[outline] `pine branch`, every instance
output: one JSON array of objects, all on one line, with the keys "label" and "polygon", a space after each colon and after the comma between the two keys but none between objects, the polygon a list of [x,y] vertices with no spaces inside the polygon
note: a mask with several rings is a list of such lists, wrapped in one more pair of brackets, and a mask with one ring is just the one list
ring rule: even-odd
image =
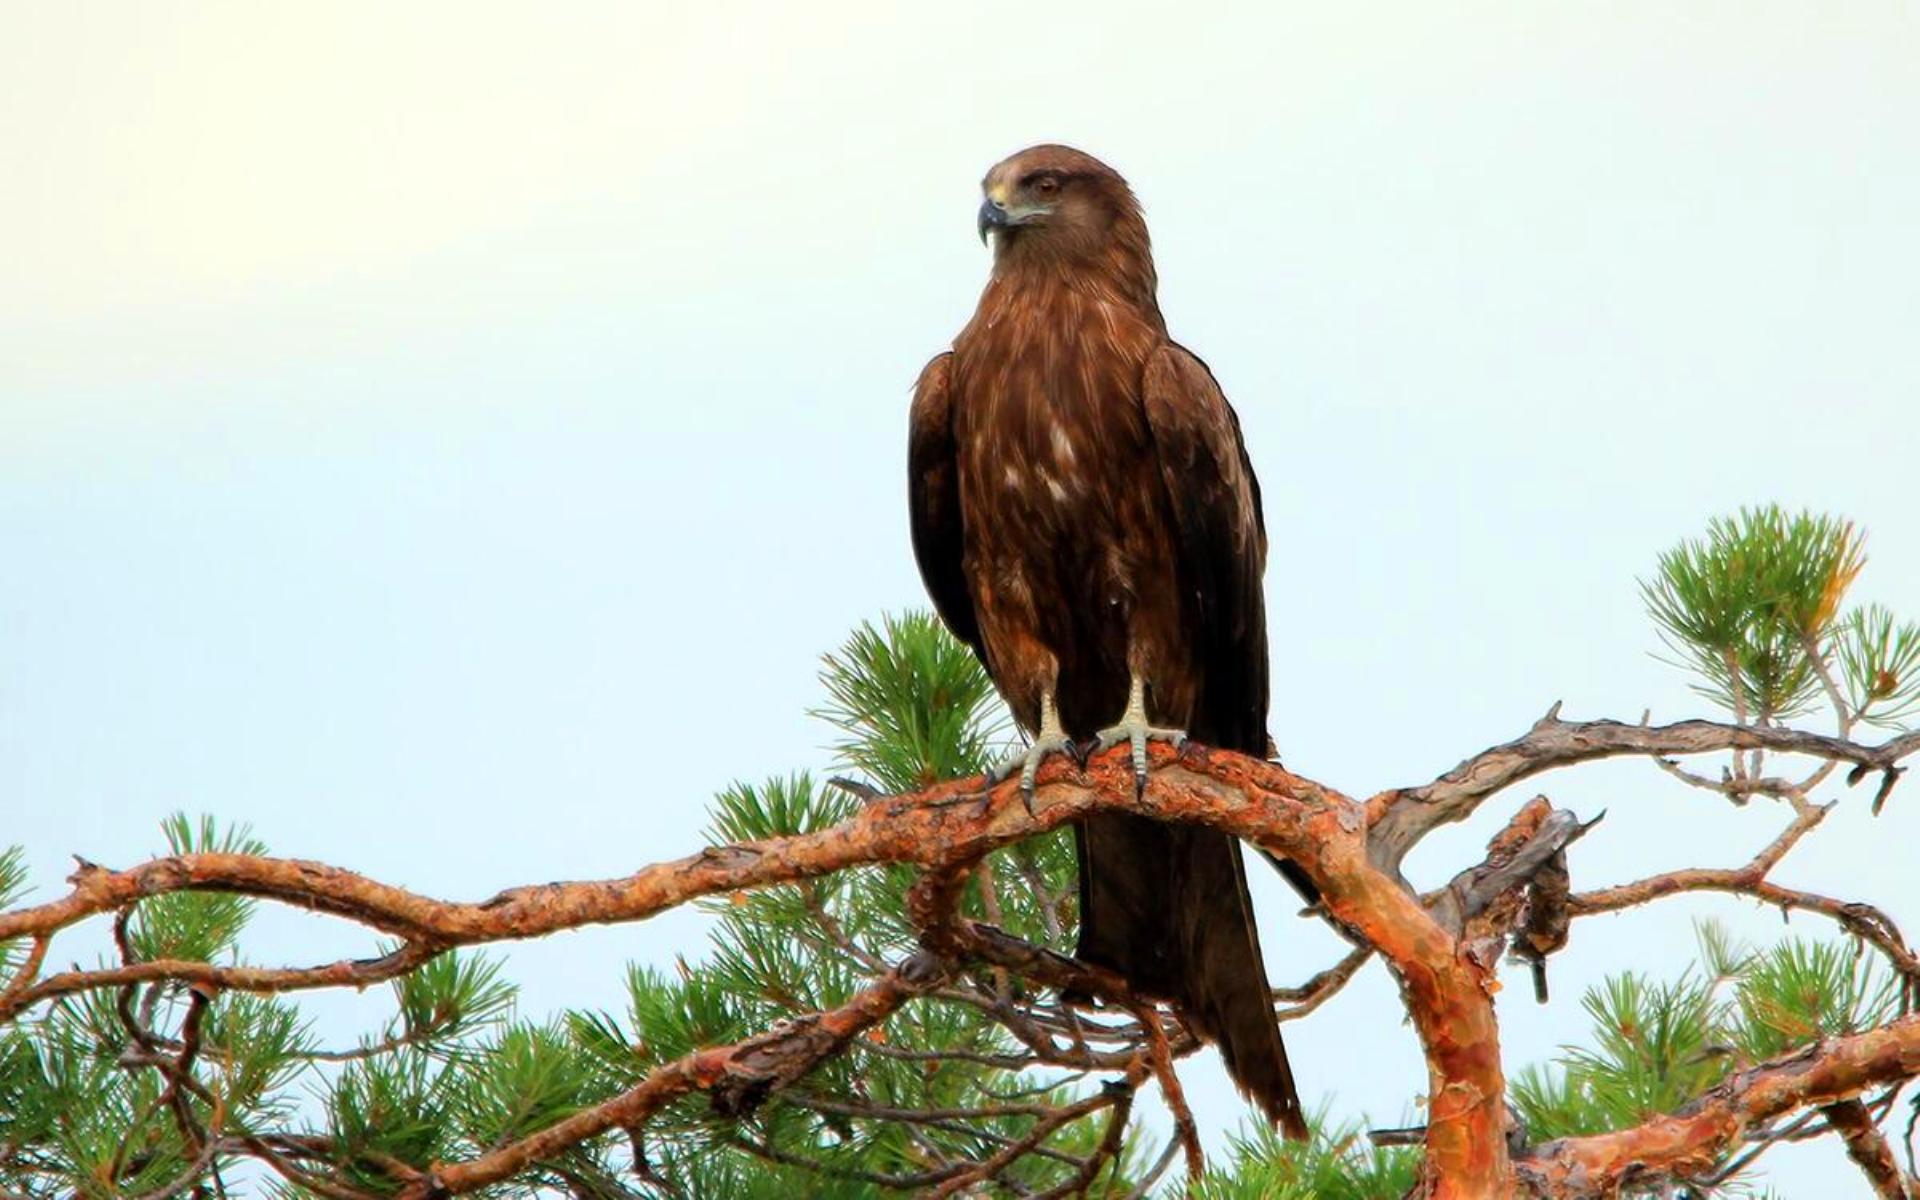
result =
[{"label": "pine branch", "polygon": [[1674,871],[1609,888],[1573,895],[1570,905],[1576,917],[1618,911],[1674,894],[1705,891],[1747,896],[1784,910],[1815,911],[1836,921],[1850,933],[1874,945],[1902,975],[1920,982],[1920,960],[1909,948],[1897,926],[1885,912],[1872,905],[1838,899],[1775,884],[1760,877],[1749,867],[1727,869],[1697,868]]},{"label": "pine branch", "polygon": [[[638,920],[691,900],[817,878],[861,864],[914,862],[926,870],[912,907],[921,940],[955,961],[985,962],[1023,979],[1129,1001],[1123,981],[959,914],[970,866],[996,851],[1101,810],[1131,809],[1160,819],[1210,824],[1296,862],[1323,892],[1326,914],[1384,958],[1401,979],[1432,1075],[1426,1187],[1432,1197],[1469,1196],[1512,1186],[1488,965],[1462,959],[1449,928],[1370,858],[1362,806],[1268,762],[1192,746],[1182,753],[1156,745],[1150,785],[1138,798],[1121,749],[1091,759],[1083,773],[1066,761],[1047,764],[1030,814],[1012,781],[984,793],[963,781],[863,805],[845,820],[824,829],[715,848],[618,879],[514,889],[476,905],[432,899],[320,864],[216,852],[175,855],[120,872],[85,865],[66,898],[0,915],[0,937],[45,937],[96,912],[119,911],[151,896],[210,890],[286,901],[347,917],[411,940],[384,959],[282,971],[170,960],[67,973],[19,990],[14,1011],[43,998],[89,988],[168,979],[264,990],[374,981],[458,945],[537,935],[594,922]],[[690,1092],[714,1094],[722,1111],[745,1109],[842,1050],[852,1038],[928,988],[895,975],[870,985],[845,1005],[755,1037],[664,1063],[618,1095],[444,1170],[414,1190],[460,1192],[497,1183],[609,1130],[634,1126]],[[1696,723],[1658,730],[1601,723],[1575,727],[1556,724],[1488,755],[1427,796],[1457,798],[1559,762],[1618,753],[1673,753],[1679,743],[1729,747],[1756,736],[1785,747],[1784,731]],[[978,1061],[1016,1068],[1042,1062],[1115,1069],[1140,1058],[1074,1049],[1010,1008],[998,1019],[1026,1042],[1030,1056],[980,1055]],[[1916,742],[1900,739],[1879,748],[1808,744],[1850,761],[1888,764]],[[1566,831],[1556,825],[1546,843],[1529,834],[1507,860],[1531,868],[1543,851],[1564,849]],[[1526,876],[1497,869],[1491,876],[1502,893]],[[1425,803],[1417,789],[1395,803]],[[894,1051],[931,1060],[956,1055]],[[1171,1100],[1178,1081],[1161,1080]],[[1874,923],[1849,909],[1847,919]]]},{"label": "pine branch", "polygon": [[438,1166],[429,1176],[401,1193],[402,1200],[423,1200],[430,1196],[461,1194],[508,1180],[537,1162],[611,1130],[633,1128],[676,1099],[693,1092],[707,1092],[721,1110],[740,1111],[751,1108],[776,1089],[798,1079],[941,979],[942,969],[926,959],[913,959],[894,969],[841,1006],[732,1045],[698,1051],[652,1070],[640,1083],[613,1098],[469,1161]]},{"label": "pine branch", "polygon": [[1429,784],[1379,793],[1366,802],[1376,862],[1394,870],[1410,848],[1435,827],[1466,819],[1490,796],[1545,771],[1610,757],[1639,756],[1659,759],[1732,750],[1767,749],[1853,765],[1849,783],[1874,770],[1883,774],[1883,794],[1898,776],[1900,761],[1920,752],[1920,729],[1872,746],[1777,725],[1757,726],[1693,720],[1661,726],[1631,725],[1613,721],[1569,722],[1560,720],[1558,703],[1524,735],[1471,757]]},{"label": "pine branch", "polygon": [[1920,1015],[1912,1015],[1860,1034],[1818,1043],[1798,1053],[1738,1073],[1691,1105],[1622,1131],[1563,1139],[1536,1148],[1516,1165],[1523,1180],[1541,1200],[1570,1200],[1607,1195],[1634,1171],[1683,1177],[1709,1173],[1717,1154],[1740,1143],[1747,1133],[1767,1120],[1811,1106],[1823,1106],[1850,1099],[1871,1086],[1920,1076]]},{"label": "pine branch", "polygon": [[[171,855],[119,872],[83,862],[66,897],[0,914],[0,946],[27,948],[0,987],[0,1022],[52,1000],[70,1028],[114,1046],[133,1076],[107,1177],[130,1193],[160,1185],[186,1166],[216,1178],[222,1156],[257,1157],[297,1188],[332,1196],[455,1194],[528,1178],[581,1195],[616,1195],[604,1134],[628,1131],[640,1180],[659,1191],[716,1192],[735,1155],[703,1163],[698,1148],[733,1145],[774,1164],[854,1180],[876,1175],[842,1153],[832,1122],[860,1120],[904,1137],[899,1152],[934,1165],[926,1186],[958,1188],[995,1179],[1012,1191],[1058,1194],[1118,1172],[1133,1089],[1152,1078],[1173,1111],[1192,1177],[1203,1167],[1173,1064],[1198,1044],[1116,976],[1062,954],[1071,915],[1072,863],[1058,830],[1097,811],[1123,811],[1219,828],[1299,867],[1323,894],[1318,910],[1357,945],[1298,992],[1295,1017],[1326,1001],[1375,954],[1397,975],[1430,1070],[1423,1195],[1445,1198],[1511,1193],[1517,1185],[1493,1011],[1493,946],[1523,934],[1544,953],[1564,939],[1566,917],[1647,902],[1679,890],[1723,890],[1832,915],[1912,977],[1917,964],[1880,910],[1776,887],[1765,876],[1826,814],[1799,785],[1759,774],[1760,749],[1881,773],[1883,799],[1920,732],[1874,746],[1786,729],[1771,720],[1800,668],[1746,647],[1728,668],[1737,721],[1654,726],[1563,722],[1555,711],[1518,740],[1486,750],[1435,782],[1356,801],[1269,763],[1200,747],[1153,747],[1150,786],[1137,796],[1124,751],[1046,765],[1031,808],[1013,783],[929,782],[979,765],[990,739],[986,688],[976,663],[918,626],[887,626],[829,669],[846,756],[902,794],[815,792],[804,776],[724,796],[714,824],[724,844],[617,879],[514,888],[477,904],[434,899],[322,864],[268,857],[242,834],[170,824]],[[1744,868],[1674,873],[1566,900],[1568,844],[1586,828],[1542,800],[1519,811],[1479,865],[1430,898],[1414,895],[1397,870],[1406,850],[1437,825],[1463,818],[1498,790],[1550,768],[1617,755],[1672,756],[1733,750],[1740,771],[1710,788],[1732,797],[1780,795],[1795,821]],[[638,921],[693,901],[723,915],[716,956],[682,980],[635,979],[635,1034],[587,1013],[562,1028],[516,1026],[432,1074],[421,1064],[487,1010],[485,980],[462,979],[449,950],[601,923]],[[402,1022],[353,1052],[318,1051],[286,1027],[213,1030],[215,993],[244,995],[405,979]],[[219,1131],[226,1097],[196,1078],[196,1068],[272,1072],[350,1058],[328,1102],[358,1104],[356,1122],[306,1141]],[[224,962],[255,899],[273,899],[337,916],[402,939],[384,956],[307,967],[255,967]],[[934,1081],[958,1077],[978,1091],[985,1070],[1118,1072],[1119,1088],[1075,1096],[1045,1087],[1025,1107],[956,1104]],[[113,912],[120,963],[41,976],[53,935],[89,916]],[[1830,622],[1830,585],[1809,576],[1795,628],[1809,686],[1840,695],[1809,622]],[[1734,1131],[1684,1120],[1697,1145],[1673,1150],[1676,1171],[1700,1159],[1716,1165],[1771,1118],[1751,1115]],[[1885,1010],[1864,1006],[1802,1062],[1806,1071],[1830,1068]],[[1906,642],[1863,642],[1845,678],[1906,663]],[[1034,997],[1039,989],[1097,998],[1132,1023],[1103,1022]],[[1809,1095],[1780,1104],[1828,1109],[1827,1126],[1844,1133],[1845,1097]],[[849,1096],[839,1112],[787,1089],[817,1070],[815,1089]],[[638,1150],[640,1127],[668,1130],[658,1163]],[[882,967],[915,941],[928,952],[909,970]],[[1676,1105],[1722,1073],[1717,1065],[1683,1073],[1702,1082],[1666,1101]],[[762,1127],[754,1137],[733,1126],[748,1112]],[[1521,1158],[1527,1173],[1553,1168],[1538,1154]],[[1890,696],[1910,683],[1866,680]],[[268,1095],[258,1078],[233,1095]]]},{"label": "pine branch", "polygon": [[1880,1200],[1913,1200],[1912,1182],[1899,1167],[1892,1148],[1864,1103],[1854,1098],[1827,1105],[1821,1110],[1831,1128],[1839,1134],[1850,1158],[1860,1170]]}]

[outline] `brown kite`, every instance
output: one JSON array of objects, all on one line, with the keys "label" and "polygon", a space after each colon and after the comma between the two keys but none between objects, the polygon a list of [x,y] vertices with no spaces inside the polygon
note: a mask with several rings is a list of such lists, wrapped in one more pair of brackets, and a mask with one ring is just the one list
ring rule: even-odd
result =
[{"label": "brown kite", "polygon": [[[986,175],[978,230],[993,242],[993,271],[972,320],[919,377],[911,413],[909,468],[913,544],[923,578],[946,625],[977,652],[1032,744],[1014,763],[1029,791],[1041,759],[1093,737],[1102,746],[1129,742],[1143,785],[1147,740],[1183,738],[1261,756],[1267,751],[1268,663],[1261,580],[1266,550],[1258,487],[1233,411],[1205,363],[1169,338],[1159,308],[1147,229],[1129,185],[1106,164],[1066,146],[1040,145],[1007,158]],[[1177,1003],[1193,1027],[1219,1046],[1232,1077],[1290,1136],[1305,1136],[1304,1123],[1276,1023],[1239,848],[1228,834],[1119,813],[1092,817],[1077,828],[1081,913],[1078,956],[1121,973],[1136,990]]]}]

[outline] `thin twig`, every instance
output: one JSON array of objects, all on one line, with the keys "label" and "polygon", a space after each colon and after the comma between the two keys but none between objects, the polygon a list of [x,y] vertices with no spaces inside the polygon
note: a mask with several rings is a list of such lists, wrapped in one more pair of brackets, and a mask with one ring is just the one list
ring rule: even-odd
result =
[{"label": "thin twig", "polygon": [[1132,1070],[1123,1080],[1111,1081],[1098,1091],[1071,1104],[1053,1110],[1044,1118],[1036,1122],[1024,1137],[987,1159],[943,1181],[927,1194],[933,1200],[953,1196],[972,1185],[997,1178],[1004,1170],[1060,1129],[1090,1114],[1125,1102],[1130,1104],[1133,1092],[1145,1071],[1140,1069],[1137,1076]]}]

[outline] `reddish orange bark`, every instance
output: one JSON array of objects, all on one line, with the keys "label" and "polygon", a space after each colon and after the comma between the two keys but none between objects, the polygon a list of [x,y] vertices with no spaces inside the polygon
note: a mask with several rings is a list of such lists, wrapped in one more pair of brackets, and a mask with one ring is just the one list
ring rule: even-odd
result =
[{"label": "reddish orange bark", "polygon": [[[1191,745],[1181,752],[1155,744],[1150,785],[1139,797],[1124,747],[1096,757],[1083,770],[1060,758],[1044,766],[1031,810],[1013,780],[984,792],[968,780],[874,801],[845,823],[813,834],[709,849],[620,878],[515,888],[480,903],[441,901],[318,863],[227,854],[176,855],[118,872],[83,863],[67,896],[0,915],[0,938],[31,938],[30,952],[10,979],[0,980],[0,1021],[55,996],[159,978],[259,992],[363,984],[397,976],[451,947],[533,936],[593,923],[638,921],[699,897],[806,879],[869,863],[912,863],[928,870],[913,912],[927,947],[945,959],[985,961],[1043,983],[1128,1000],[1124,981],[959,917],[955,907],[963,874],[993,850],[1102,810],[1124,810],[1217,828],[1298,863],[1322,893],[1326,914],[1388,962],[1400,984],[1430,1070],[1425,1194],[1443,1200],[1534,1194],[1554,1198],[1595,1194],[1633,1165],[1681,1173],[1713,1160],[1759,1122],[1792,1109],[1842,1102],[1877,1082],[1920,1075],[1920,1016],[1742,1073],[1691,1108],[1615,1134],[1557,1142],[1511,1162],[1489,956],[1461,937],[1460,912],[1424,904],[1398,875],[1398,859],[1421,831],[1465,815],[1492,790],[1547,767],[1590,757],[1739,742],[1746,732],[1700,723],[1651,729],[1603,723],[1575,726],[1548,719],[1526,738],[1490,751],[1425,788],[1384,793],[1364,805],[1266,761]],[[403,944],[384,958],[289,968],[153,962],[40,976],[52,935],[94,914],[121,911],[145,897],[183,890],[217,890],[280,900],[396,934]],[[627,1094],[467,1162],[441,1165],[417,1190],[469,1191],[511,1178],[541,1157],[612,1128],[633,1126],[677,1097],[702,1090],[720,1103],[749,1105],[872,1029],[926,984],[894,970],[844,1005],[733,1046],[704,1050],[657,1069]],[[1686,873],[1574,898],[1574,911],[1602,911],[1688,887],[1737,890],[1854,921],[1905,970],[1913,959],[1891,924],[1856,906],[1768,890],[1763,865],[1742,871]],[[1834,756],[1882,770],[1920,745],[1912,738]],[[1522,843],[1547,817],[1528,809],[1506,839]],[[1107,1063],[1138,1077],[1139,1061]]]},{"label": "reddish orange bark", "polygon": [[1557,1141],[1538,1148],[1523,1164],[1523,1176],[1538,1196],[1555,1199],[1606,1195],[1630,1168],[1687,1175],[1708,1172],[1721,1152],[1735,1145],[1748,1130],[1767,1119],[1802,1108],[1847,1099],[1876,1084],[1920,1075],[1920,1017],[1918,1013],[1861,1034],[1820,1043],[1801,1053],[1738,1073],[1687,1108],[1623,1131]]}]

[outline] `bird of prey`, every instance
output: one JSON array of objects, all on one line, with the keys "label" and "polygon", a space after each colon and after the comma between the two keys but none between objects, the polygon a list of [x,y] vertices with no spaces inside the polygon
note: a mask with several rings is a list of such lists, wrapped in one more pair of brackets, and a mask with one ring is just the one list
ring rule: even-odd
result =
[{"label": "bird of prey", "polygon": [[[920,374],[911,408],[909,462],[912,540],[922,577],[945,624],[977,653],[1032,743],[1002,770],[1019,770],[1030,797],[1037,764],[1092,737],[1101,747],[1127,743],[1144,787],[1147,741],[1184,739],[1262,756],[1267,752],[1268,662],[1261,579],[1266,551],[1259,491],[1234,412],[1205,363],[1169,338],[1158,303],[1146,223],[1128,183],[1105,163],[1069,147],[1041,144],[1004,159],[985,176],[977,230],[993,247],[992,273],[971,322]],[[1080,877],[1079,958],[1119,972],[1136,991],[1175,1002],[1198,1033],[1217,1044],[1233,1079],[1289,1136],[1305,1137],[1304,1121],[1277,1026],[1237,841],[1216,831],[1109,812],[1076,827]]]}]

